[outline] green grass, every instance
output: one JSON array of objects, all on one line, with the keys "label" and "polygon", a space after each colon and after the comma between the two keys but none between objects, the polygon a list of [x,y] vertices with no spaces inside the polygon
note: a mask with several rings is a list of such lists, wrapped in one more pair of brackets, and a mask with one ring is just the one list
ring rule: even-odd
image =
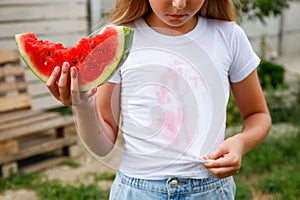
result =
[{"label": "green grass", "polygon": [[109,193],[109,189],[101,189],[98,184],[99,181],[104,180],[112,180],[116,174],[106,172],[102,174],[88,174],[94,176],[94,181],[89,184],[85,184],[79,181],[79,179],[75,185],[66,184],[59,180],[50,180],[45,176],[36,173],[34,174],[13,175],[6,179],[0,178],[0,193],[1,193],[8,189],[12,190],[25,189],[32,190],[36,191],[37,195],[42,200],[54,200],[52,199],[61,200],[93,200],[95,199],[100,200],[104,200],[108,199]]},{"label": "green grass", "polygon": [[55,199],[60,200],[72,200],[76,199],[76,200],[103,199],[108,199],[109,191],[105,191],[101,190],[96,182],[95,182],[91,184],[85,185],[81,183],[79,186],[74,186],[66,184],[62,184],[60,180],[55,180],[53,181],[46,181],[37,189],[37,193],[41,199],[46,200],[50,200]]},{"label": "green grass", "polygon": [[237,199],[251,199],[254,194],[252,193],[267,195],[272,197],[272,199],[287,200],[300,199],[300,175],[299,171],[300,161],[300,148],[299,144],[300,140],[300,133],[298,132],[293,135],[289,134],[286,135],[276,136],[277,133],[273,133],[259,146],[244,156],[241,169],[239,175],[235,176],[237,187]]},{"label": "green grass", "polygon": [[81,166],[81,164],[72,159],[68,158],[70,159],[67,159],[61,164],[64,165],[74,168],[77,168]]},{"label": "green grass", "polygon": [[54,109],[50,109],[47,111],[54,112],[58,112],[62,114],[63,115],[72,115],[73,113],[72,106],[60,106],[62,107],[52,108]]}]

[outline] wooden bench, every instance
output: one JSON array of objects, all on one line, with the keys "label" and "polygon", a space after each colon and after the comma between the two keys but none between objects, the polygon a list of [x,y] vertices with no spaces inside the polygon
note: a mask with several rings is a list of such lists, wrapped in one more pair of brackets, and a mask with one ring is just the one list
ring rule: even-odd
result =
[{"label": "wooden bench", "polygon": [[[66,159],[70,154],[70,150],[77,142],[77,138],[75,129],[73,116],[67,115],[63,115],[57,112],[51,112],[43,110],[31,110],[31,104],[32,100],[28,91],[28,87],[24,75],[24,70],[20,63],[20,58],[16,50],[0,50],[0,157],[1,173],[3,177],[8,177],[11,172],[17,172],[21,171],[27,173],[34,172],[59,163]],[[22,168],[19,163],[25,163],[29,160],[40,156],[47,155],[50,153],[55,153],[54,159],[42,159],[38,162],[33,162],[33,164]]]}]

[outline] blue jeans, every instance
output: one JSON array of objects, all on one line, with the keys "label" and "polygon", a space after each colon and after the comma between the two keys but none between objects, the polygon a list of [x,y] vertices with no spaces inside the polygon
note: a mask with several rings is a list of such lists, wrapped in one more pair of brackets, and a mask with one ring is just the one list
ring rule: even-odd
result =
[{"label": "blue jeans", "polygon": [[135,178],[130,177],[126,176],[120,172],[118,172],[111,188],[110,196],[110,200],[178,200],[191,200],[197,199],[225,200],[233,200],[235,196],[235,184],[232,176],[224,179],[219,179],[212,177],[201,179],[177,178],[176,177],[163,180],[147,180]]}]

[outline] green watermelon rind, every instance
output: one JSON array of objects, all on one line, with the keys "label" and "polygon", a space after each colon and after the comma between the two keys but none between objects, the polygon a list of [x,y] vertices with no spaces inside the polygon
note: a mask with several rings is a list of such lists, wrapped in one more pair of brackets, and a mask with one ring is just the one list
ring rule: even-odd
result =
[{"label": "green watermelon rind", "polygon": [[125,61],[129,54],[132,45],[133,31],[131,28],[124,26],[117,26],[118,38],[118,52],[116,53],[117,57],[112,61],[106,69],[97,80],[93,81],[94,82],[87,83],[84,85],[80,85],[80,91],[85,92],[83,91],[88,91],[91,87],[98,86],[96,87],[100,86],[106,82],[113,74],[120,65]]},{"label": "green watermelon rind", "polygon": [[105,81],[111,77],[111,76],[116,70],[120,65],[122,65],[127,58],[131,49],[132,46],[133,30],[127,27],[122,27],[123,34],[118,34],[125,37],[120,38],[119,36],[119,42],[123,41],[122,42],[123,44],[122,53],[118,54],[120,55],[113,64],[113,66],[112,67],[107,69],[100,77],[98,81],[97,86],[98,86],[102,85]]},{"label": "green watermelon rind", "polygon": [[22,41],[21,43],[20,39],[23,34],[23,33],[19,34],[16,34],[15,37],[16,44],[20,55],[21,55],[22,58],[25,63],[30,69],[41,81],[46,83],[48,79],[49,78],[40,73],[33,67],[34,65],[30,60],[30,58],[29,58],[24,50],[24,49],[22,45]]}]

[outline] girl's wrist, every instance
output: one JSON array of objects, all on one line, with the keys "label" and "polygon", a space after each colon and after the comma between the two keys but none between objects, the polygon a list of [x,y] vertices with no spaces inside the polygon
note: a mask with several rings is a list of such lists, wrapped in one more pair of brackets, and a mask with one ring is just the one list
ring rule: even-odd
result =
[{"label": "girl's wrist", "polygon": [[95,105],[96,107],[95,102],[96,102],[95,98],[95,95],[92,96],[87,98],[82,99],[84,98],[80,99],[80,101],[75,104],[73,104],[74,108],[78,109],[76,110],[81,110],[90,111],[95,110]]},{"label": "girl's wrist", "polygon": [[241,155],[243,155],[248,152],[246,145],[247,147],[247,139],[245,138],[245,134],[241,132],[242,133],[238,133],[231,137],[233,138],[230,139],[233,139],[236,147],[237,147],[238,144],[239,151],[243,154]]}]

